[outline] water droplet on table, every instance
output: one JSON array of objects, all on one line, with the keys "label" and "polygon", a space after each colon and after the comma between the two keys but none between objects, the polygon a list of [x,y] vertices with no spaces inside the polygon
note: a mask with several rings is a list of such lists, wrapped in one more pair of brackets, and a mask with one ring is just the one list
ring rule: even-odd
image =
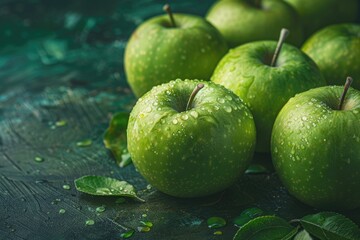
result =
[{"label": "water droplet on table", "polygon": [[58,127],[62,127],[67,125],[67,121],[65,120],[62,120],[55,122],[55,126]]},{"label": "water droplet on table", "polygon": [[95,223],[95,221],[91,219],[89,219],[85,221],[85,225],[88,226],[94,225]]},{"label": "water droplet on table", "polygon": [[106,210],[105,206],[99,206],[101,207],[97,207],[96,210],[97,213],[101,213],[105,211]]},{"label": "water droplet on table", "polygon": [[152,229],[150,227],[144,226],[141,226],[137,227],[137,230],[140,232],[148,232]]},{"label": "water droplet on table", "polygon": [[59,212],[59,214],[63,214],[67,211],[64,209],[60,209]]},{"label": "water droplet on table", "polygon": [[33,159],[37,162],[43,162],[44,160],[44,158],[40,157],[38,157],[38,156]]},{"label": "water droplet on table", "polygon": [[129,230],[125,232],[120,235],[121,238],[125,238],[126,239],[132,237],[135,231],[132,229]]},{"label": "water droplet on table", "polygon": [[70,185],[66,184],[64,186],[63,184],[63,189],[68,190],[71,188]]},{"label": "water droplet on table", "polygon": [[153,227],[153,223],[149,221],[140,221],[141,224],[145,226],[150,228]]},{"label": "water droplet on table", "polygon": [[91,145],[92,145],[92,140],[90,139],[85,139],[87,140],[80,141],[75,144],[79,147],[87,147]]}]

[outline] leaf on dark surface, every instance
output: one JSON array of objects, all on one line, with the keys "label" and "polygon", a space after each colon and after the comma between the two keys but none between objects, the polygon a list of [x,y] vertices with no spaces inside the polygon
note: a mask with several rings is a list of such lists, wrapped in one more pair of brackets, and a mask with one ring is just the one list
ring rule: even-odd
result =
[{"label": "leaf on dark surface", "polygon": [[315,214],[306,216],[299,220],[304,229],[311,234],[322,240],[360,240],[360,230],[358,226],[353,222],[351,220],[340,214],[331,212],[323,212]]},{"label": "leaf on dark surface", "polygon": [[84,176],[79,178],[74,181],[76,189],[81,192],[86,193],[91,195],[104,196],[117,196],[134,198],[144,203],[144,200],[138,197],[133,186],[125,181],[120,181],[116,179],[107,177],[99,176]]},{"label": "leaf on dark surface", "polygon": [[262,216],[254,219],[250,221],[238,230],[233,240],[265,240],[274,239],[285,240],[292,239],[295,234],[297,233],[298,229],[292,226],[285,220],[281,218],[274,216]]},{"label": "leaf on dark surface", "polygon": [[251,220],[258,217],[266,215],[266,213],[262,210],[258,208],[254,207],[256,208],[249,208],[244,210],[239,216],[235,218],[233,222],[234,222],[235,226],[240,227],[244,226],[247,223]]},{"label": "leaf on dark surface", "polygon": [[245,172],[247,174],[262,174],[269,173],[269,171],[265,166],[258,164],[251,164]]},{"label": "leaf on dark surface", "polygon": [[120,167],[124,167],[128,165],[132,162],[130,155],[127,149],[127,140],[126,131],[129,117],[129,113],[123,112],[119,112],[114,115],[111,120],[108,128],[105,132],[104,137],[104,143],[105,147],[111,151],[116,160],[116,162]]},{"label": "leaf on dark surface", "polygon": [[313,239],[310,235],[306,230],[304,230],[300,231],[295,237],[294,240],[313,240]]}]

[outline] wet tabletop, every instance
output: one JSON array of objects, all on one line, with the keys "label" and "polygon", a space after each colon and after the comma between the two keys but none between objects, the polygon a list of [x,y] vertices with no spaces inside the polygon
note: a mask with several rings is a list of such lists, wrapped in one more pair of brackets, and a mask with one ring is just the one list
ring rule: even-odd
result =
[{"label": "wet tabletop", "polygon": [[[232,222],[244,209],[255,206],[289,220],[317,211],[302,204],[289,196],[271,168],[271,158],[266,155],[257,155],[254,159],[268,167],[270,173],[247,174],[229,189],[213,196],[197,199],[178,199],[162,194],[147,184],[132,165],[119,169],[112,155],[103,146],[103,134],[113,114],[120,111],[130,111],[136,100],[126,82],[123,67],[124,48],[132,30],[147,18],[159,14],[165,1],[144,0],[110,1],[31,0],[27,1],[5,0],[0,3],[0,184],[0,239],[121,239],[120,234],[130,229],[137,230],[131,239],[231,239],[237,229]],[[117,198],[95,197],[76,192],[73,180],[85,175],[101,175],[128,181],[136,187],[145,204],[130,199],[123,203],[116,203]],[[204,15],[213,0],[194,1],[178,0],[172,4],[174,11]],[[222,235],[213,235],[215,230],[207,228],[206,219],[215,216],[223,217],[228,223],[221,229]],[[137,232],[141,220],[153,222],[151,231],[144,233]],[[360,210],[343,213],[360,225]],[[81,148],[75,143],[89,139],[93,143]]]}]

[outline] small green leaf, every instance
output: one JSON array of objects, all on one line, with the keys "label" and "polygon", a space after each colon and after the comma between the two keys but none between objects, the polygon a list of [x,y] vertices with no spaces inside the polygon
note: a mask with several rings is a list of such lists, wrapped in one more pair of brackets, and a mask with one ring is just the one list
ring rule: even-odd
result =
[{"label": "small green leaf", "polygon": [[297,233],[298,229],[292,226],[285,220],[281,218],[274,216],[261,216],[250,221],[241,228],[239,229],[234,238],[234,240],[267,240],[271,239],[284,240],[288,240],[292,239],[295,234]]},{"label": "small green leaf", "polygon": [[132,161],[127,149],[127,140],[126,131],[129,117],[129,113],[123,112],[119,112],[114,115],[111,120],[108,128],[104,134],[104,139],[103,139],[105,147],[111,151],[116,160],[116,162],[120,167],[124,167],[130,164]]},{"label": "small green leaf", "polygon": [[211,217],[207,219],[207,223],[208,227],[213,229],[218,228],[224,227],[226,224],[226,220],[224,218],[218,217]]},{"label": "small green leaf", "polygon": [[262,165],[258,164],[251,164],[247,169],[245,172],[247,174],[260,174],[269,173],[268,169]]},{"label": "small green leaf", "polygon": [[247,208],[249,209],[245,209],[239,216],[235,218],[233,222],[234,222],[235,226],[240,227],[244,226],[247,223],[251,220],[255,218],[260,216],[264,216],[265,214],[266,213],[262,210],[258,208]]},{"label": "small green leaf", "polygon": [[144,200],[138,197],[133,186],[125,181],[120,181],[116,179],[100,176],[84,176],[75,180],[75,186],[78,191],[92,195],[105,196],[114,196],[129,197],[134,198],[144,203]]},{"label": "small green leaf", "polygon": [[313,240],[313,239],[306,230],[304,230],[300,231],[295,237],[294,240]]},{"label": "small green leaf", "polygon": [[351,220],[340,214],[331,212],[322,212],[320,213],[306,216],[299,220],[304,229],[311,234],[322,240],[360,240],[360,230],[358,226],[353,222]]}]

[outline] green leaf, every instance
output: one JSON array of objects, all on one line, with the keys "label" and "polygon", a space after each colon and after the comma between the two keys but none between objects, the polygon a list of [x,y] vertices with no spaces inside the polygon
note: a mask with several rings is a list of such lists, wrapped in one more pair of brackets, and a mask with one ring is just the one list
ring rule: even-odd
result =
[{"label": "green leaf", "polygon": [[120,167],[124,167],[130,164],[132,161],[127,149],[127,140],[126,131],[129,117],[129,113],[123,112],[119,112],[114,115],[111,120],[108,128],[104,134],[104,139],[103,139],[105,147],[111,151],[116,160],[116,162]]},{"label": "green leaf", "polygon": [[356,224],[351,221],[351,220],[340,214],[331,212],[322,212],[320,213],[306,216],[299,220],[304,229],[311,234],[322,240],[360,240],[360,230]]},{"label": "green leaf", "polygon": [[241,228],[239,229],[234,238],[234,240],[270,240],[268,239],[275,240],[285,240],[292,239],[295,234],[297,233],[298,229],[292,226],[285,220],[281,218],[274,216],[261,216],[250,221]]},{"label": "green leaf", "polygon": [[268,169],[262,165],[258,164],[251,164],[247,169],[245,172],[247,174],[260,174],[269,173]]},{"label": "green leaf", "polygon": [[86,193],[91,195],[104,196],[114,196],[129,197],[134,198],[142,202],[146,202],[144,200],[138,197],[133,186],[125,181],[120,181],[116,179],[100,176],[84,176],[79,178],[74,181],[76,189],[81,192]]},{"label": "green leaf", "polygon": [[313,239],[306,230],[304,230],[300,231],[295,237],[294,240],[313,240]]},{"label": "green leaf", "polygon": [[244,226],[247,223],[251,220],[255,218],[260,216],[264,216],[266,213],[262,210],[258,208],[247,208],[249,209],[245,209],[239,216],[235,218],[233,222],[234,222],[235,226],[240,227]]}]

